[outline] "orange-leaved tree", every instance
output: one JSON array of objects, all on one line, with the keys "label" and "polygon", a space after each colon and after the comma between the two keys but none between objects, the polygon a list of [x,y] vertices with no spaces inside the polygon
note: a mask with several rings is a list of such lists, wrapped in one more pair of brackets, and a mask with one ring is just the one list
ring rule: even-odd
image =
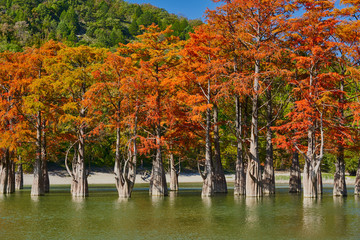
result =
[{"label": "orange-leaved tree", "polygon": [[163,196],[168,194],[163,163],[162,150],[164,143],[164,136],[166,133],[166,127],[171,118],[172,110],[169,103],[173,101],[171,80],[174,76],[174,70],[180,61],[179,53],[182,43],[177,37],[171,36],[171,31],[170,27],[162,31],[154,24],[144,29],[144,33],[136,38],[134,42],[128,44],[122,47],[121,53],[131,57],[137,68],[136,76],[139,84],[137,85],[139,97],[143,101],[139,110],[143,116],[142,129],[146,135],[141,137],[141,141],[144,147],[142,150],[155,152],[150,183],[150,194]]},{"label": "orange-leaved tree", "polygon": [[[106,50],[83,46],[78,47],[66,47],[58,52],[57,58],[49,68],[52,74],[51,77],[52,78],[55,92],[61,96],[58,103],[58,107],[61,112],[61,116],[59,120],[61,126],[68,135],[69,141],[73,141],[68,149],[65,162],[68,172],[72,178],[71,191],[73,196],[78,197],[84,197],[88,195],[88,187],[87,178],[90,170],[86,170],[85,163],[85,152],[86,140],[89,135],[96,132],[96,130],[99,125],[99,118],[101,115],[90,107],[91,101],[85,97],[87,93],[96,80],[92,73],[98,69],[106,57]],[[74,156],[72,164],[72,171],[68,166],[67,161],[69,150],[76,145],[74,152]],[[93,92],[93,94],[98,94],[98,92]]]}]

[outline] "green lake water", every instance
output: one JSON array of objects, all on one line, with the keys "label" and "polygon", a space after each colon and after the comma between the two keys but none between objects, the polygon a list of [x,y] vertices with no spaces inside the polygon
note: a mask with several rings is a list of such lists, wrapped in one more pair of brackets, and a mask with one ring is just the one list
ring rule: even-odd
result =
[{"label": "green lake water", "polygon": [[326,188],[322,199],[305,199],[300,195],[289,194],[286,187],[278,186],[275,197],[252,198],[234,197],[231,189],[227,195],[220,195],[209,198],[201,198],[201,184],[182,184],[182,188],[178,194],[162,198],[150,197],[147,190],[147,185],[137,185],[132,198],[126,201],[119,200],[114,186],[90,186],[90,197],[83,199],[72,199],[68,185],[52,187],[50,194],[40,197],[30,197],[30,187],[14,194],[0,197],[0,239],[153,239],[360,239],[360,198],[353,196],[353,189],[349,188],[349,198],[332,198],[332,189]]}]

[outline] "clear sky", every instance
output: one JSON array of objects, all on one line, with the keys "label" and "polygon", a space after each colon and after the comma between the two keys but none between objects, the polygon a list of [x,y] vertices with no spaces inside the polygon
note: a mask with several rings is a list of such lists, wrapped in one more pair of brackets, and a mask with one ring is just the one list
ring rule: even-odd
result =
[{"label": "clear sky", "polygon": [[141,4],[144,3],[148,3],[157,7],[162,8],[163,8],[169,12],[172,13],[179,15],[184,16],[190,19],[202,18],[206,9],[208,8],[210,9],[214,9],[217,5],[211,1],[213,0],[127,0],[128,2]]}]

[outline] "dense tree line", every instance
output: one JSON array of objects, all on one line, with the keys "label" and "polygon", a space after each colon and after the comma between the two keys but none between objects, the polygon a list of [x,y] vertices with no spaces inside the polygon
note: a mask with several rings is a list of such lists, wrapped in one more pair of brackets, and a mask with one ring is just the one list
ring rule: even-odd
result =
[{"label": "dense tree line", "polygon": [[[86,165],[93,153],[105,143],[111,148],[101,154],[113,157],[116,185],[120,197],[130,197],[135,181],[137,167],[143,167],[143,160],[151,161],[150,191],[151,195],[168,195],[165,173],[168,162],[171,190],[178,190],[178,161],[197,167],[203,179],[202,197],[228,191],[223,167],[235,169],[235,195],[259,196],[275,194],[275,180],[274,171],[279,161],[290,168],[290,192],[301,192],[301,169],[303,169],[303,193],[305,197],[316,197],[322,193],[322,180],[321,171],[331,163],[334,169],[334,196],[347,196],[345,177],[346,166],[358,155],[358,136],[359,110],[358,91],[359,33],[358,20],[359,6],[357,1],[342,1],[348,5],[340,10],[335,8],[333,1],[289,0],[271,0],[253,1],[225,1],[215,10],[207,12],[207,23],[197,27],[188,40],[182,40],[171,26],[164,28],[157,22],[139,28],[140,33],[131,43],[120,43],[115,53],[105,48],[85,46],[72,46],[51,40],[40,47],[27,48],[22,52],[5,52],[1,54],[0,77],[1,94],[0,115],[1,178],[0,191],[8,194],[15,190],[15,165],[33,159],[34,177],[32,195],[41,195],[49,190],[47,160],[59,156],[65,159],[65,166],[72,179],[71,191],[74,196],[88,196],[87,178],[90,172]],[[360,191],[360,161],[352,168],[357,169],[355,195]],[[298,17],[299,10],[305,12]]]},{"label": "dense tree line", "polygon": [[116,48],[119,42],[124,43],[128,42],[141,33],[140,26],[148,26],[154,23],[164,30],[167,26],[172,25],[172,34],[177,36],[181,39],[186,39],[189,37],[188,33],[192,31],[195,26],[201,24],[201,20],[191,20],[171,14],[162,9],[157,8],[149,4],[132,4],[122,0],[101,1],[95,0],[78,0],[74,1],[58,0],[45,1],[41,0],[0,0],[0,51],[8,50],[17,51],[22,49],[26,46],[39,46],[50,40],[65,41],[74,45],[87,45],[101,47]]}]

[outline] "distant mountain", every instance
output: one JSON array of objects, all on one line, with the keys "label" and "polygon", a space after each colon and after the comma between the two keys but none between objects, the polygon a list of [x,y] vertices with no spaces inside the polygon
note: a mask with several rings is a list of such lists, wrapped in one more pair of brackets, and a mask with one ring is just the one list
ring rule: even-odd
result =
[{"label": "distant mountain", "polygon": [[101,47],[116,48],[119,42],[124,43],[128,42],[141,32],[140,27],[142,25],[147,26],[155,23],[163,29],[172,24],[173,34],[183,39],[188,38],[188,33],[192,31],[195,26],[202,24],[201,20],[189,20],[183,17],[168,13],[166,10],[155,7],[149,4],[134,4],[121,0],[0,0],[0,51],[8,50],[13,51],[20,51],[26,46],[37,46],[51,39],[68,42],[69,44],[80,45],[87,45]]}]

